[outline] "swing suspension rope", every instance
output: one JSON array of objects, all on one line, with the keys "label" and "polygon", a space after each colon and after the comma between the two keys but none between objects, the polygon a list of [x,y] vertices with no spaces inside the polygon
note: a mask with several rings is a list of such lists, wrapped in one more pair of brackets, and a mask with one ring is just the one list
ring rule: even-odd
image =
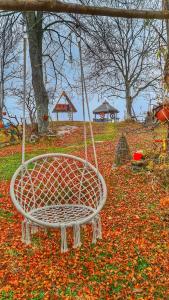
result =
[{"label": "swing suspension rope", "polygon": [[87,136],[86,131],[87,133],[86,126],[85,108],[85,103],[87,107],[87,108],[89,123],[91,137],[93,150],[94,157],[96,169],[98,170],[98,162],[97,157],[95,144],[93,130],[90,113],[89,102],[88,98],[86,85],[85,81],[83,64],[82,55],[81,42],[80,37],[78,41],[79,55],[80,59],[81,77],[81,84],[82,94],[83,112],[84,129],[84,133],[85,151],[85,155],[86,161],[88,160],[87,147]]},{"label": "swing suspension rope", "polygon": [[26,132],[26,79],[27,65],[26,61],[27,51],[27,37],[25,32],[24,31],[23,44],[24,61],[23,64],[23,121],[22,119],[23,124],[22,128],[23,132],[22,143],[22,164],[24,164],[25,160],[25,150]]},{"label": "swing suspension rope", "polygon": [[[93,150],[95,164],[97,171],[98,169],[98,163],[96,149],[92,124],[89,105],[89,101],[87,91],[84,74],[83,62],[82,57],[81,39],[79,35],[78,41],[78,45],[80,62],[81,89],[82,93],[82,106],[83,110],[84,136],[85,156],[86,161],[88,161],[88,155],[87,138],[86,117],[85,108],[86,104],[88,116],[90,132]],[[23,74],[23,93],[24,97],[23,104],[23,125],[22,150],[22,164],[24,164],[25,160],[25,153],[26,133],[26,87],[27,67],[26,59],[27,53],[27,37],[25,32],[24,35],[24,41],[23,46],[24,60],[23,65],[24,63]]]},{"label": "swing suspension rope", "polygon": [[[22,156],[22,165],[17,169],[12,178],[10,188],[11,197],[14,204],[20,213],[24,216],[24,220],[22,224],[22,241],[28,244],[31,242],[31,234],[41,227],[61,228],[61,252],[66,252],[68,248],[67,246],[66,227],[73,227],[74,245],[75,248],[81,246],[80,235],[80,225],[90,223],[92,224],[93,232],[92,242],[96,243],[97,238],[101,238],[101,223],[99,214],[105,203],[107,195],[107,191],[105,182],[98,169],[98,164],[93,131],[89,108],[89,104],[85,80],[82,56],[81,41],[78,40],[79,55],[80,61],[82,99],[83,112],[84,134],[85,160],[72,155],[56,153],[45,154],[37,156],[25,162],[25,143],[26,121],[25,107],[26,97],[26,37],[24,37],[24,82],[23,125]],[[87,109],[92,145],[94,155],[95,167],[89,163],[88,159],[87,138],[85,106]]]}]

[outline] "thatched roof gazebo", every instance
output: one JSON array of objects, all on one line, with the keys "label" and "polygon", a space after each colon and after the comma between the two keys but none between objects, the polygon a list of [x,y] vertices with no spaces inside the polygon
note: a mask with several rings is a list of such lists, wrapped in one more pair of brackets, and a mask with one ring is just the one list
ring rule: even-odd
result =
[{"label": "thatched roof gazebo", "polygon": [[[106,101],[104,101],[101,105],[94,110],[93,113],[95,116],[93,120],[95,122],[110,122],[118,120],[117,115],[120,112]],[[96,117],[99,116],[99,118]]]}]

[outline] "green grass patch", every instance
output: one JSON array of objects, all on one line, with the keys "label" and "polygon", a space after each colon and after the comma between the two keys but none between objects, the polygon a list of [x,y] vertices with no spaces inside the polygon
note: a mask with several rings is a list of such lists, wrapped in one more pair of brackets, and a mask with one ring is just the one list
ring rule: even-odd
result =
[{"label": "green grass patch", "polygon": [[123,288],[121,284],[116,284],[118,285],[112,284],[110,287],[109,291],[109,295],[113,295],[115,292],[115,294],[120,292],[122,289]]},{"label": "green grass patch", "polygon": [[135,271],[139,272],[143,272],[142,271],[149,267],[149,263],[143,258],[145,257],[138,257],[137,264],[135,267]]},{"label": "green grass patch", "polygon": [[9,249],[5,251],[6,254],[13,257],[17,257],[19,254],[19,252],[15,249]]},{"label": "green grass patch", "polygon": [[[21,154],[17,154],[19,153],[10,156],[0,158],[0,180],[7,180],[11,179],[12,176],[16,170],[21,164]],[[55,152],[62,153],[67,153],[71,152],[71,149],[67,148],[49,148],[46,150],[41,150],[35,151],[31,153],[26,154],[26,160],[34,157],[41,154],[50,153],[57,153]]]},{"label": "green grass patch", "polygon": [[44,299],[45,295],[44,291],[32,291],[32,297],[29,299],[34,300],[40,300]]},{"label": "green grass patch", "polygon": [[148,204],[148,209],[153,211],[154,210],[156,209],[157,205],[157,203],[152,203]]},{"label": "green grass patch", "polygon": [[15,170],[18,168],[21,162],[21,155],[17,154],[16,154],[12,156],[2,157],[0,159],[0,180],[5,179],[10,179]]},{"label": "green grass patch", "polygon": [[163,299],[167,299],[169,298],[165,298],[165,294],[167,290],[167,287],[161,286],[157,286],[155,291],[154,294],[154,299],[156,300]]},{"label": "green grass patch", "polygon": [[0,209],[0,219],[5,219],[9,222],[14,222],[13,218],[12,220],[13,214],[13,213],[6,211],[2,209]]},{"label": "green grass patch", "polygon": [[115,137],[117,133],[117,125],[112,123],[108,123],[104,125],[106,126],[105,127],[103,131],[104,132],[94,135],[95,142],[96,141],[107,141],[114,140]]},{"label": "green grass patch", "polygon": [[118,267],[114,264],[106,264],[104,267],[104,269],[114,271],[118,270]]},{"label": "green grass patch", "polygon": [[75,284],[74,283],[70,283],[69,285],[68,283],[68,286],[64,288],[59,288],[57,291],[58,296],[62,298],[57,298],[59,299],[63,299],[62,296],[72,297],[76,297],[77,296],[77,292],[76,289],[78,288],[77,285],[75,290],[75,286],[74,288]]},{"label": "green grass patch", "polygon": [[14,296],[14,292],[12,291],[7,292],[2,290],[0,293],[0,300],[13,300]]},{"label": "green grass patch", "polygon": [[[16,153],[16,154],[0,158],[0,180],[7,180],[11,179],[12,176],[16,170],[21,164],[21,153]],[[47,153],[71,153],[84,147],[84,142],[80,141],[72,145],[69,145],[65,147],[49,147],[42,149],[34,151],[31,153],[26,153],[26,160],[27,160],[36,156],[39,155]],[[100,125],[100,127],[101,133],[95,134],[94,138],[96,142],[99,141],[113,141],[117,133],[117,128],[116,124],[110,123],[106,124],[104,124],[104,127]],[[90,145],[91,143],[91,139],[87,138],[87,144]],[[0,195],[1,198],[4,195]]]},{"label": "green grass patch", "polygon": [[41,241],[40,237],[34,236],[32,238],[32,245],[36,247],[41,247]]}]

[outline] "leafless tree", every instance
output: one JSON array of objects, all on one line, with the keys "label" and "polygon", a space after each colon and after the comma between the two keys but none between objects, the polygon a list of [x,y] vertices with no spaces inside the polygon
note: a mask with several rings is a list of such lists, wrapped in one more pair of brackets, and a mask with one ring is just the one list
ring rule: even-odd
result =
[{"label": "leafless tree", "polygon": [[[169,91],[169,20],[166,20],[165,23],[166,27],[165,25],[166,33],[166,50],[167,48],[165,60],[164,73],[164,80],[167,88]],[[166,10],[169,10],[169,2],[166,0],[162,0],[162,8]]]},{"label": "leafless tree", "polygon": [[23,90],[20,88],[13,88],[12,93],[14,97],[18,98],[18,100],[17,102],[20,107],[22,107],[23,101],[25,101],[25,104],[26,110],[29,116],[30,122],[32,125],[36,123],[36,116],[37,110],[34,95],[33,89],[30,81],[29,81],[26,88],[27,92],[26,93],[26,99],[24,99]]},{"label": "leafless tree", "polygon": [[15,17],[14,15],[12,16],[8,16],[5,18],[0,18],[0,118],[2,118],[2,114],[5,104],[5,97],[8,93],[10,89],[10,84],[11,80],[15,78],[16,79],[19,75],[18,61],[19,57],[19,47],[20,33],[17,26]]},{"label": "leafless tree", "polygon": [[[126,98],[126,104],[128,116],[132,114],[131,109],[134,99],[142,92],[149,87],[154,87],[154,84],[159,75],[157,70],[154,72],[156,65],[154,54],[156,50],[156,31],[152,32],[151,22],[138,20],[101,17],[81,17],[79,21],[74,14],[70,15],[53,13],[35,12],[17,13],[9,13],[9,18],[13,17],[18,21],[23,18],[27,28],[32,76],[32,83],[37,111],[37,120],[40,133],[46,133],[48,126],[47,118],[48,114],[49,96],[46,84],[45,71],[44,65],[51,79],[51,84],[57,86],[57,81],[59,76],[67,80],[64,71],[64,64],[71,56],[71,46],[74,42],[72,32],[77,32],[76,26],[78,22],[81,26],[82,38],[86,45],[84,48],[88,61],[88,65],[89,79],[93,78],[98,83],[97,87],[111,94],[118,93],[118,96]],[[147,5],[149,1],[119,0],[110,0],[108,6],[113,7],[134,8],[140,8],[143,2]],[[102,6],[107,5],[107,0],[77,0],[76,3],[100,5]],[[158,2],[154,0],[153,3]],[[152,67],[152,60],[154,64]]]},{"label": "leafless tree", "polygon": [[[86,62],[89,67],[88,72],[90,73],[89,80],[95,79],[95,89],[100,90],[111,96],[113,95],[126,100],[127,117],[132,118],[132,105],[134,100],[144,91],[151,88],[153,89],[157,87],[157,81],[160,77],[159,63],[156,58],[156,53],[159,46],[158,41],[158,34],[152,25],[154,25],[153,21],[136,20],[130,19],[111,18],[94,16],[95,17],[85,17],[81,18],[81,22],[85,28],[85,37],[87,41],[85,50]],[[139,1],[125,0],[121,1],[113,0],[108,4],[118,8],[122,7],[126,9],[130,8],[134,9],[142,8],[143,4],[147,6],[147,1]],[[97,5],[107,4],[107,1],[90,0],[86,2],[86,0],[82,0],[79,2]]]},{"label": "leafless tree", "polygon": [[[19,31],[22,31],[23,25],[25,22],[28,36],[29,52],[31,67],[32,83],[34,94],[37,111],[37,119],[39,131],[41,133],[47,133],[48,123],[47,118],[48,114],[49,96],[54,95],[59,78],[62,77],[69,83],[63,69],[64,62],[70,57],[70,44],[72,43],[70,33],[72,29],[67,26],[68,22],[71,22],[70,18],[64,21],[64,16],[59,16],[61,15],[39,12],[18,13],[14,12],[8,13],[1,12],[0,19],[5,23],[8,19],[10,23],[11,36],[13,37],[14,20],[19,27]],[[46,73],[50,79],[48,83],[48,89],[47,91]],[[12,44],[8,48],[13,51]],[[4,41],[4,36],[2,36],[2,40]]]},{"label": "leafless tree", "polygon": [[[24,99],[24,95],[23,91],[22,86],[14,87],[11,88],[11,96],[15,97],[18,99],[17,103],[21,110],[22,110],[23,105],[23,101],[25,101],[25,109],[29,116],[29,118],[31,125],[35,125],[36,122],[37,124],[37,108],[35,100],[34,91],[32,85],[30,75],[29,77],[27,73],[26,97],[26,99]],[[55,89],[51,88],[48,89],[48,94],[50,99],[50,103],[52,103],[54,102],[55,94]]]},{"label": "leafless tree", "polygon": [[44,72],[44,66],[46,66],[50,77],[53,77],[53,85],[57,83],[58,75],[63,76],[66,80],[66,77],[62,71],[62,67],[64,63],[68,58],[70,53],[67,49],[66,44],[71,42],[70,34],[72,29],[68,25],[71,21],[69,17],[67,21],[64,17],[61,17],[59,15],[51,14],[45,14],[42,12],[29,12],[24,15],[25,17],[28,35],[29,46],[29,50],[32,72],[32,83],[34,91],[35,98],[37,110],[37,117],[39,132],[42,133],[47,133],[48,123],[47,118],[48,114],[49,96],[46,88]]}]

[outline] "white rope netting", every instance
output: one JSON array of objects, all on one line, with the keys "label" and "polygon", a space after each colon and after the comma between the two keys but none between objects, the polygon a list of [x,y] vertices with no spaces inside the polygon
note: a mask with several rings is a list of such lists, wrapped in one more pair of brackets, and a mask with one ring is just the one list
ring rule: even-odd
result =
[{"label": "white rope netting", "polygon": [[99,172],[88,162],[79,158],[70,155],[60,154],[47,154],[38,156],[24,163],[14,174],[11,183],[11,197],[16,207],[25,217],[27,219],[42,226],[54,227],[73,226],[78,223],[80,225],[88,222],[96,215],[97,215],[103,206],[106,199],[106,186],[104,180]]}]

